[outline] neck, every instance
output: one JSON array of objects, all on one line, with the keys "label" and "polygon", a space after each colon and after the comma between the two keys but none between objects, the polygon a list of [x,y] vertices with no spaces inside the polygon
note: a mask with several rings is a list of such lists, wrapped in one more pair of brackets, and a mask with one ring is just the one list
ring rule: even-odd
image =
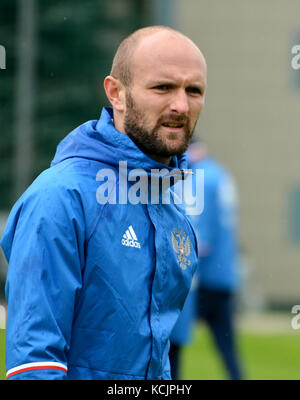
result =
[{"label": "neck", "polygon": [[154,160],[163,164],[166,164],[164,165],[170,166],[172,159],[172,157],[171,156],[167,157],[163,157],[155,154],[144,153],[148,156]]}]

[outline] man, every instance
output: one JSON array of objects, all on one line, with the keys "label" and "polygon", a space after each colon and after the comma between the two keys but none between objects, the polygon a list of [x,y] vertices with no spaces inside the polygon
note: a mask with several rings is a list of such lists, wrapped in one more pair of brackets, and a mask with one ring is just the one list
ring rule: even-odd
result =
[{"label": "man", "polygon": [[[203,55],[193,42],[182,34],[167,27],[147,27],[135,32],[122,42],[115,56],[110,76],[105,78],[104,87],[112,108],[104,108],[99,120],[86,122],[69,134],[59,145],[51,167],[39,176],[16,203],[11,213],[1,242],[9,263],[6,291],[8,306],[7,333],[7,377],[13,379],[170,379],[168,354],[170,334],[185,300],[196,265],[196,240],[191,226],[181,206],[173,203],[163,204],[161,190],[152,202],[126,202],[126,192],[133,189],[137,171],[144,170],[147,179],[156,176],[158,183],[164,178],[164,174],[157,176],[157,171],[165,170],[165,175],[183,178],[186,165],[184,154],[203,106],[206,83],[206,64]],[[148,183],[147,189],[153,194],[154,188]]]},{"label": "man", "polygon": [[233,178],[227,169],[208,154],[207,147],[203,141],[191,143],[188,154],[192,169],[204,169],[204,211],[199,215],[195,216],[194,222],[198,234],[199,252],[199,263],[197,273],[198,283],[197,299],[198,317],[206,322],[213,336],[217,348],[220,354],[229,378],[235,380],[243,378],[236,342],[236,335],[234,323],[234,300],[240,284],[238,265],[238,228],[237,213],[238,204],[236,185]]}]

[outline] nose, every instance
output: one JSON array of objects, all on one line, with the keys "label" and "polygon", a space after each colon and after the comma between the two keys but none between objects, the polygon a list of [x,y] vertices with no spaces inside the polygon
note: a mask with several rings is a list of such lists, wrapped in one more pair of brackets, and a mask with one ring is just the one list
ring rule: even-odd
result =
[{"label": "nose", "polygon": [[175,113],[181,114],[187,114],[189,110],[189,105],[187,93],[186,94],[185,90],[179,90],[174,93],[174,97],[172,99],[170,106],[171,111]]}]

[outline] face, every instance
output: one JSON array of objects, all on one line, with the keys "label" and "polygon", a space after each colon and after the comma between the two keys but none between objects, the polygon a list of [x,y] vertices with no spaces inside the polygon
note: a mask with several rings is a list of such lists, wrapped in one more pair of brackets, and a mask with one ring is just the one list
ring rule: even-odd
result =
[{"label": "face", "polygon": [[125,98],[124,131],[145,153],[163,162],[169,160],[171,156],[181,154],[187,149],[197,121],[204,104],[204,94],[206,83],[206,66],[203,56],[195,46],[184,38],[176,38],[172,36],[167,40],[157,37],[150,37],[143,40],[143,46],[138,47],[135,53],[132,74],[132,83],[130,88],[126,88]]}]

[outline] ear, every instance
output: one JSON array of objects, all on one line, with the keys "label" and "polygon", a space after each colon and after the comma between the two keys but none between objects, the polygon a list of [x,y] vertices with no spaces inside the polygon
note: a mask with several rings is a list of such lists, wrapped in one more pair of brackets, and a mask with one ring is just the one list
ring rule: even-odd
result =
[{"label": "ear", "polygon": [[115,110],[119,112],[123,112],[125,109],[125,88],[123,84],[121,83],[119,79],[115,78],[112,76],[107,76],[104,81],[104,88],[108,99],[112,105]]}]

